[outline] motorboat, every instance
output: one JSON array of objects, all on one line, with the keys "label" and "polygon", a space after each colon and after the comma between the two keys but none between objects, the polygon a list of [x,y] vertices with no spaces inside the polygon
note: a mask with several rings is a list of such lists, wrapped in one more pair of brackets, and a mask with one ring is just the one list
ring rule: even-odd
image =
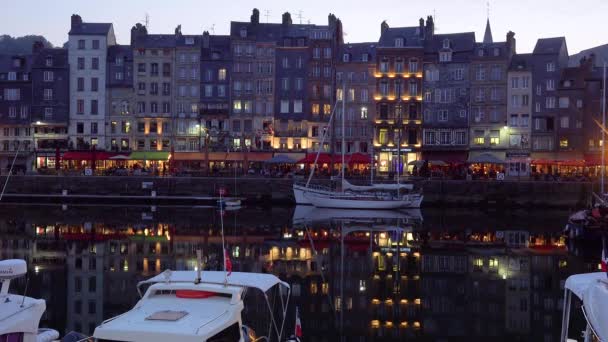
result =
[{"label": "motorboat", "polygon": [[[290,286],[272,274],[233,272],[228,276],[225,271],[205,271],[201,274],[196,271],[175,271],[167,270],[162,273],[138,284],[137,288],[141,298],[131,310],[105,321],[94,330],[93,338],[98,341],[145,341],[150,342],[173,341],[237,341],[241,342],[256,341],[265,337],[256,336],[254,331],[243,324],[241,315],[245,306],[243,301],[246,293],[250,290],[260,291],[265,299],[270,314],[268,333],[280,341],[283,334],[283,326],[290,294]],[[280,292],[282,321],[275,320],[267,294],[275,290]],[[149,286],[142,296],[142,290],[145,286]],[[266,340],[271,340],[272,336],[266,336]]]},{"label": "motorboat", "polygon": [[13,342],[11,341],[28,342],[48,342],[53,341],[59,338],[59,333],[51,329],[39,329],[39,323],[46,308],[45,300],[32,298],[25,295],[12,294],[8,292],[11,280],[27,275],[27,266],[24,260],[11,259],[0,261],[0,281],[2,285],[0,292],[0,341]]},{"label": "motorboat", "polygon": [[578,300],[582,300],[582,313],[586,320],[586,328],[583,334],[583,341],[593,341],[593,335],[600,341],[608,341],[608,307],[608,278],[606,272],[596,272],[594,273],[578,274],[568,277],[565,283],[563,312],[561,336],[560,342],[573,342],[578,340],[569,338],[569,329],[573,294]]}]

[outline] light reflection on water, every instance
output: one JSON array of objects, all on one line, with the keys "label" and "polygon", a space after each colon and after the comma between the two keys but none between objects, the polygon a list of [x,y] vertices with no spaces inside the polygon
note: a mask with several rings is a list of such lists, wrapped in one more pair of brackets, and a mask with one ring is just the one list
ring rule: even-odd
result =
[{"label": "light reflection on water", "polygon": [[[275,208],[248,208],[224,214],[225,231],[234,271],[272,272],[291,284],[293,293],[286,329],[292,331],[294,306],[300,308],[305,341],[453,340],[469,336],[477,339],[539,341],[555,341],[559,336],[563,282],[569,274],[594,270],[600,256],[573,256],[561,231],[569,213],[561,211],[539,211],[485,212],[461,209],[431,210],[403,212],[351,212],[298,208],[279,207]],[[89,333],[103,320],[129,309],[138,300],[135,284],[166,269],[194,270],[196,249],[202,249],[207,261],[206,269],[219,269],[221,250],[218,210],[210,208],[120,206],[116,207],[74,206],[64,210],[59,206],[2,206],[0,210],[0,258],[26,258],[30,269],[29,294],[48,300],[44,324],[65,332],[73,330]],[[254,300],[245,313],[245,319],[262,332],[265,328],[260,321],[261,304]],[[26,280],[19,280],[15,290],[22,291]]]}]

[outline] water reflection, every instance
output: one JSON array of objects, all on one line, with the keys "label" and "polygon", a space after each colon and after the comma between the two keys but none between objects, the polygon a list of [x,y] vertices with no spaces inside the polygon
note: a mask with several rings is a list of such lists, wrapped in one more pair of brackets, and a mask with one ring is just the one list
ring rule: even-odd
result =
[{"label": "water reflection", "polygon": [[[569,274],[595,270],[599,256],[587,259],[569,254],[561,231],[568,212],[480,212],[457,209],[391,212],[339,211],[280,207],[276,208],[249,208],[224,214],[225,230],[235,271],[272,272],[291,284],[293,297],[289,308],[300,307],[306,341],[452,340],[465,338],[501,340],[556,341],[559,335],[564,280]],[[0,258],[25,258],[30,268],[30,295],[47,299],[47,310],[42,323],[64,331],[76,330],[90,333],[102,320],[127,310],[137,301],[135,284],[166,269],[193,270],[196,264],[195,250],[201,248],[207,260],[206,269],[218,269],[220,258],[219,212],[213,208],[157,207],[70,207],[65,210],[56,206],[2,206],[0,210]],[[246,319],[254,319],[259,308],[253,307],[246,314]],[[19,292],[24,288],[25,279],[15,286]],[[291,332],[294,323],[288,319],[286,329]]]}]

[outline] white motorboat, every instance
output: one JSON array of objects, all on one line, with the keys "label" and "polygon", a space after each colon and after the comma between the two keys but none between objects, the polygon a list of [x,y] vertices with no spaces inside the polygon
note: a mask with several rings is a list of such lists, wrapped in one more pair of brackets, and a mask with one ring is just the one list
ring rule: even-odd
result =
[{"label": "white motorboat", "polygon": [[608,307],[608,278],[606,272],[598,272],[594,273],[578,274],[568,277],[565,283],[565,289],[561,337],[560,342],[567,342],[578,341],[569,337],[569,329],[572,293],[583,302],[583,311],[587,324],[583,337],[585,342],[592,341],[593,335],[600,341],[608,341]]},{"label": "white motorboat", "polygon": [[[167,271],[139,283],[138,290],[140,296],[143,285],[149,285],[145,293],[135,306],[127,312],[105,321],[95,329],[93,338],[102,341],[145,341],[149,342],[180,341],[235,341],[244,342],[257,340],[264,337],[255,337],[255,332],[243,325],[241,314],[244,308],[243,298],[248,289],[262,291],[271,315],[268,332],[280,340],[283,333],[283,325],[290,293],[290,286],[272,274],[234,272],[227,277],[225,271],[204,271],[201,278],[196,271]],[[276,287],[280,290],[283,319],[282,321],[275,320],[267,294]]]},{"label": "white motorboat", "polygon": [[2,285],[0,292],[0,341],[39,342],[48,342],[53,341],[59,338],[59,333],[51,329],[39,329],[39,322],[46,309],[46,302],[42,299],[36,299],[22,295],[12,294],[8,293],[10,282],[13,279],[27,275],[27,266],[25,261],[13,259],[0,261],[0,281]]}]

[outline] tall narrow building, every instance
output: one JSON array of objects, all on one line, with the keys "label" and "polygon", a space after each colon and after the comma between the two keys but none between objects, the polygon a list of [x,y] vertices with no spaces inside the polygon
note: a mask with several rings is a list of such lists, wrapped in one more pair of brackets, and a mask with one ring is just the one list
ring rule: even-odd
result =
[{"label": "tall narrow building", "polygon": [[507,109],[508,131],[508,146],[506,154],[506,172],[507,176],[516,177],[524,177],[530,175],[530,151],[532,100],[532,54],[518,54],[513,56],[508,72],[507,89]]},{"label": "tall narrow building", "polygon": [[[422,142],[422,90],[424,47],[427,29],[421,21],[420,26],[391,28],[384,21],[381,25],[381,35],[376,51],[376,67],[374,76],[376,80],[376,92],[374,96],[376,108],[374,145],[378,155],[378,169],[379,173],[396,172],[402,174],[406,171],[409,163],[420,159]],[[433,22],[430,18],[428,30],[431,38]]]},{"label": "tall narrow building", "polygon": [[96,145],[98,149],[108,149],[109,145],[105,138],[105,126],[107,122],[106,103],[106,60],[108,48],[116,43],[113,27],[111,23],[85,23],[79,15],[74,14],[71,18],[71,28],[69,32],[68,55],[70,70],[70,123],[69,127],[70,147],[77,149],[89,149]]},{"label": "tall narrow building", "polygon": [[135,148],[135,142],[133,138],[134,129],[136,122],[133,109],[134,105],[133,72],[133,51],[129,45],[115,45],[108,48],[106,87],[107,96],[106,109],[108,116],[109,125],[106,126],[106,135],[109,141],[109,149],[116,152],[128,152]]},{"label": "tall narrow building", "polygon": [[515,40],[513,31],[508,33],[504,42],[493,42],[489,22],[488,20],[483,42],[476,44],[470,67],[471,90],[470,145],[469,159],[474,160],[482,154],[489,154],[498,159],[504,161],[506,157],[506,149],[508,148],[509,130],[507,119],[507,72],[512,57],[515,52]]}]

